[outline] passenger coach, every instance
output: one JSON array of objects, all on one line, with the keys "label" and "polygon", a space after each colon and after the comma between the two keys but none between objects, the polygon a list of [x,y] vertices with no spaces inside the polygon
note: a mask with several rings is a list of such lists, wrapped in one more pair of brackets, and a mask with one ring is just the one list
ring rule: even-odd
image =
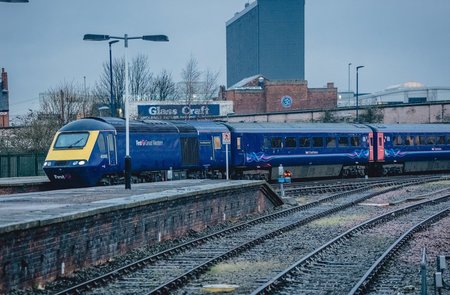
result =
[{"label": "passenger coach", "polygon": [[232,163],[236,173],[245,175],[249,178],[254,178],[251,174],[257,173],[266,174],[265,179],[276,179],[278,175],[278,168],[281,163],[285,169],[290,170],[295,178],[324,177],[358,175],[365,175],[369,162],[374,160],[372,148],[369,144],[369,138],[373,137],[372,129],[362,124],[330,124],[298,123],[227,123],[233,139],[231,147]]},{"label": "passenger coach", "polygon": [[374,152],[375,161],[373,174],[378,175],[403,174],[404,173],[445,171],[450,170],[450,125],[446,124],[371,124],[370,126],[378,138],[373,141],[375,153]]}]

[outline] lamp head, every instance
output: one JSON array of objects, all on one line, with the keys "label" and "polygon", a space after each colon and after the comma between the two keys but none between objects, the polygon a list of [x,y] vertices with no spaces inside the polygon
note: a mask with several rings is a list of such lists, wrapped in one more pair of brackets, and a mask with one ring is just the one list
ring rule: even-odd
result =
[{"label": "lamp head", "polygon": [[165,35],[144,35],[143,37],[142,35],[142,39],[148,41],[169,41],[168,37]]},{"label": "lamp head", "polygon": [[109,40],[111,36],[107,35],[89,34],[85,34],[83,38],[83,40],[88,41],[102,41]]}]

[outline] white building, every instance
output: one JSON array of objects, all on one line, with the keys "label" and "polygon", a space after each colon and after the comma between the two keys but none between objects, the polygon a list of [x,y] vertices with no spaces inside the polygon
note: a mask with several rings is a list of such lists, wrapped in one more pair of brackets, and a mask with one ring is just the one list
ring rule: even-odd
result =
[{"label": "white building", "polygon": [[[450,101],[450,87],[428,87],[418,82],[407,82],[402,84],[392,86],[382,91],[369,94],[360,94],[358,103],[360,106],[371,105],[410,104],[431,102],[444,101]],[[338,107],[352,107],[356,105],[356,100],[354,92],[340,92],[338,95]]]}]

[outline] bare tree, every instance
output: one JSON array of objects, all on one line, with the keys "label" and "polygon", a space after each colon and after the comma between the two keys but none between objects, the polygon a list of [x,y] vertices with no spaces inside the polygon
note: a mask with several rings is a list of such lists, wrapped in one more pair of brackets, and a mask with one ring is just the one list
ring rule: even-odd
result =
[{"label": "bare tree", "polygon": [[134,97],[134,100],[148,100],[154,93],[154,88],[152,87],[153,81],[153,74],[151,73],[147,56],[139,55],[133,59],[129,74],[130,74],[130,89],[132,97]]},{"label": "bare tree", "polygon": [[185,100],[188,105],[190,106],[194,98],[194,94],[198,93],[198,85],[199,85],[202,72],[199,70],[197,61],[192,55],[186,64],[186,68],[182,69],[181,77],[182,79],[180,93],[181,97],[180,98]]},{"label": "bare tree", "polygon": [[204,98],[207,100],[211,100],[217,96],[219,90],[218,79],[219,75],[219,71],[215,72],[214,72],[209,69],[208,68],[205,72],[204,77],[203,90]]},{"label": "bare tree", "polygon": [[24,115],[17,117],[17,123],[20,127],[12,128],[8,140],[9,147],[15,152],[33,152],[40,153],[47,152],[57,130],[62,126],[59,119],[53,116],[49,116],[37,111],[30,110]]},{"label": "bare tree", "polygon": [[164,101],[170,98],[171,99],[175,99],[176,97],[176,86],[174,82],[173,83],[172,75],[165,70],[163,70],[156,78],[154,81],[154,85],[156,94],[156,99],[158,99],[162,101]]},{"label": "bare tree", "polygon": [[46,116],[57,118],[59,125],[63,125],[75,119],[80,116],[86,116],[90,114],[92,109],[88,104],[89,100],[85,91],[80,90],[80,87],[75,86],[74,83],[63,82],[60,86],[49,90],[41,99],[40,105],[41,109],[41,113],[48,115]]}]

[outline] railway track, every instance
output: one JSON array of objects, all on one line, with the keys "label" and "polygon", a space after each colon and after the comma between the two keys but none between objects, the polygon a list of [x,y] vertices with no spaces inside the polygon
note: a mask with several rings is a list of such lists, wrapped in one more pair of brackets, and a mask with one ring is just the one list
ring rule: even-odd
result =
[{"label": "railway track", "polygon": [[384,214],[354,227],[310,253],[273,278],[267,283],[250,294],[262,294],[329,294],[329,292],[340,294],[363,294],[369,288],[387,260],[409,239],[418,231],[449,215],[450,211],[450,191],[441,192],[442,196]]},{"label": "railway track", "polygon": [[[305,205],[293,207],[271,215],[262,217],[196,240],[188,242],[113,271],[105,275],[62,291],[56,294],[75,294],[84,293],[95,287],[93,294],[161,294],[172,293],[209,269],[220,262],[251,250],[265,242],[281,235],[296,228],[304,226],[314,220],[345,209],[377,195],[405,186],[436,180],[441,178],[432,178],[426,179],[422,178],[418,179],[401,180],[383,184],[391,187],[382,190],[380,183],[368,185],[348,192],[336,194]],[[183,289],[182,293],[189,294],[189,289]],[[247,288],[253,290],[254,285],[250,284]],[[369,191],[369,188],[376,191]],[[107,286],[97,287],[106,284]]]}]

